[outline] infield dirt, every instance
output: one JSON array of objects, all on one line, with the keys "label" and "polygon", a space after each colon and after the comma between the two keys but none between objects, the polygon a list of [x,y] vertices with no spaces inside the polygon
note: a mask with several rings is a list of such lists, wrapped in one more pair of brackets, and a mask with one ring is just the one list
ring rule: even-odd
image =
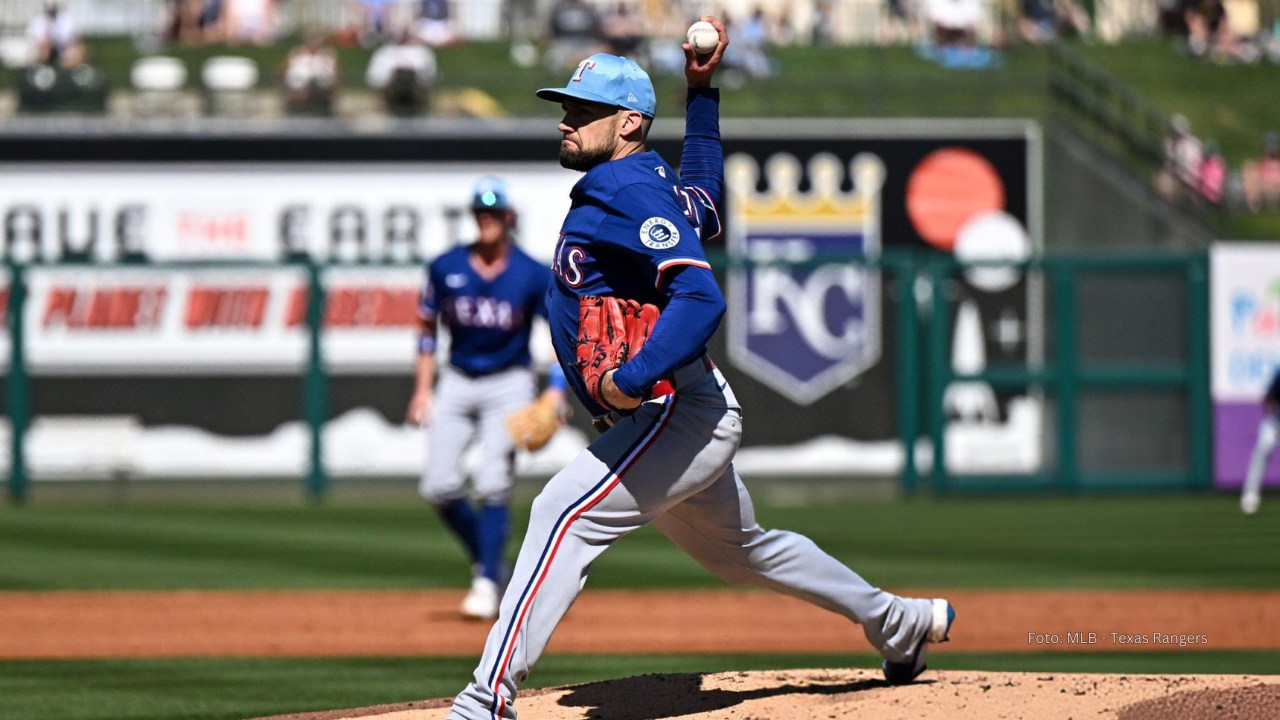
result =
[{"label": "infield dirt", "polygon": [[[1172,676],[929,671],[915,685],[890,689],[875,670],[852,669],[653,675],[523,693],[518,700],[521,717],[542,720],[815,720],[859,717],[892,720],[1062,719],[1173,720],[1208,718],[1280,718],[1280,676],[1176,675]],[[491,624],[461,621],[456,612],[462,591],[181,591],[173,592],[0,592],[0,659],[223,656],[240,657],[399,655],[477,656]],[[1280,591],[948,591],[959,611],[952,641],[934,651],[1053,652],[1178,651],[1280,648]],[[688,592],[587,591],[552,637],[549,653],[870,653],[855,624],[794,599],[767,592],[719,590]],[[374,718],[378,720],[443,720],[449,700],[436,699],[398,705],[283,716],[291,720]]]},{"label": "infield dirt", "polygon": [[[456,614],[462,591],[391,591],[360,591],[0,592],[0,659],[218,656],[279,657],[413,655],[478,656],[490,623],[465,622]],[[941,651],[1042,652],[1184,651],[1280,648],[1280,591],[1196,591],[945,590],[960,614],[952,640]],[[871,653],[857,626],[836,615],[776,593],[727,589],[689,592],[589,590],[583,593],[553,637],[547,652],[586,653]],[[940,593],[912,589],[904,594],[929,597]]]}]

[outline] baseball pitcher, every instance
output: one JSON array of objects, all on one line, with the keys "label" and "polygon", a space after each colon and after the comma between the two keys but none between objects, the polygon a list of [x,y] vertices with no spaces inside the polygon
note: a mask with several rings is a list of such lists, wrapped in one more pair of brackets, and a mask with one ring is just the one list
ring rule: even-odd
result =
[{"label": "baseball pitcher", "polygon": [[529,527],[474,679],[455,699],[450,717],[454,720],[516,719],[515,694],[587,579],[592,562],[616,540],[650,522],[698,562],[728,582],[768,587],[806,600],[858,622],[869,641],[883,654],[885,675],[892,684],[910,682],[923,670],[926,644],[946,640],[955,613],[946,600],[900,598],[871,585],[802,535],[762,528],[755,520],[750,496],[732,467],[745,417],[727,381],[705,350],[727,307],[703,252],[702,242],[721,233],[719,209],[724,190],[717,93],[709,84],[729,41],[722,24],[708,16],[720,35],[713,53],[699,57],[686,43],[686,129],[679,176],[661,156],[647,149],[645,138],[657,108],[653,88],[645,72],[629,59],[598,53],[581,62],[564,87],[539,90],[538,96],[562,105],[560,163],[583,174],[571,192],[571,207],[560,232],[547,304],[554,343],[571,387],[603,434],[549,482],[532,506]]}]

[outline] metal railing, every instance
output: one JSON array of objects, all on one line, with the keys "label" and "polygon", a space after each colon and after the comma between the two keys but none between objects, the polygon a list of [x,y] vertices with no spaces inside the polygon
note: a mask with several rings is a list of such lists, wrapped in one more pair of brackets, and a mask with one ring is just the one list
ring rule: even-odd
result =
[{"label": "metal railing", "polygon": [[1146,182],[1160,181],[1170,187],[1161,192],[1177,210],[1189,213],[1193,219],[1226,234],[1229,216],[1227,203],[1208,201],[1190,170],[1177,164],[1176,152],[1169,147],[1172,127],[1171,118],[1134,89],[1069,46],[1060,44],[1052,47],[1050,52],[1049,97],[1052,117],[1105,152]]}]

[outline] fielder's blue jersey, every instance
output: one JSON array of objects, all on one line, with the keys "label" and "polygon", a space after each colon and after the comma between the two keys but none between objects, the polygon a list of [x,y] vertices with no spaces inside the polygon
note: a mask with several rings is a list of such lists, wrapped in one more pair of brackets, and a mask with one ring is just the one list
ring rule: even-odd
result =
[{"label": "fielder's blue jersey", "polygon": [[470,247],[457,247],[443,254],[429,264],[419,304],[419,313],[423,320],[441,322],[449,328],[451,339],[449,363],[462,372],[473,376],[490,374],[514,367],[531,365],[529,343],[534,316],[547,317],[546,295],[551,278],[549,269],[512,244],[506,267],[492,280],[483,278],[470,264]]},{"label": "fielder's blue jersey", "polygon": [[[579,299],[583,295],[613,296],[654,304],[664,311],[643,350],[614,374],[619,390],[638,398],[677,367],[702,355],[724,312],[724,301],[712,274],[701,242],[721,233],[718,205],[723,192],[723,162],[718,129],[718,96],[714,90],[696,90],[689,95],[682,179],[656,152],[646,151],[598,165],[586,172],[570,193],[571,207],[561,229],[552,270],[555,279],[548,293],[548,310],[554,348],[571,386],[593,417],[606,412],[587,394],[583,380],[575,368]],[[692,175],[698,184],[688,183]]]}]

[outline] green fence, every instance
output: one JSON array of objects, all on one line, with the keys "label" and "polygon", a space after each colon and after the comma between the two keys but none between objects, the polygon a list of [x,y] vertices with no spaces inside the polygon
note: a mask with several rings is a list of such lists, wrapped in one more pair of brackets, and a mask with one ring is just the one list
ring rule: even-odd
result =
[{"label": "green fence", "polygon": [[[910,339],[918,336],[919,313],[900,313],[900,428],[907,455],[903,478],[903,489],[914,490],[918,485],[911,440],[926,430],[932,450],[930,486],[934,492],[1039,489],[1073,492],[1084,490],[1174,490],[1211,486],[1211,449],[1208,342],[1209,317],[1207,255],[1200,253],[1192,255],[1154,256],[1045,256],[1023,266],[1044,279],[1047,329],[1051,347],[1042,363],[1010,367],[993,366],[976,375],[956,375],[948,366],[951,315],[944,286],[962,267],[951,258],[905,263],[897,271],[903,287],[921,272],[930,279],[932,301],[926,347],[917,352]],[[1027,388],[1054,395],[1056,463],[1037,475],[952,475],[946,470],[944,434],[946,422],[943,399],[948,384],[955,381],[983,381],[997,388]],[[1081,328],[1077,289],[1081,276],[1104,273],[1121,279],[1150,274],[1172,275],[1185,287],[1186,348],[1182,360],[1135,362],[1082,362],[1079,351]],[[1186,399],[1189,422],[1189,464],[1183,472],[1085,472],[1079,469],[1079,397],[1085,391],[1114,392],[1131,390],[1152,390],[1177,393]],[[914,414],[917,366],[922,358],[924,363],[926,419],[922,424]]]},{"label": "green fence", "polygon": [[[1211,441],[1208,354],[1208,278],[1206,253],[1149,255],[1047,255],[1019,265],[1036,283],[1037,302],[1045,307],[1045,346],[1036,359],[1018,366],[991,365],[977,375],[957,375],[950,366],[952,306],[948,289],[966,268],[949,255],[891,250],[876,258],[818,257],[806,263],[851,262],[878,269],[885,277],[885,293],[894,308],[894,326],[885,330],[896,342],[896,425],[906,455],[901,481],[904,492],[927,490],[938,493],[1008,490],[1098,491],[1117,490],[1184,490],[1211,486]],[[1054,432],[1043,441],[1055,449],[1042,470],[1032,475],[949,474],[945,460],[946,415],[943,401],[949,383],[978,380],[998,389],[1022,389],[1052,397]],[[1114,472],[1081,470],[1079,446],[1081,393],[1152,391],[1174,394],[1186,403],[1188,422],[1185,468],[1175,471],[1161,469]],[[1079,290],[1083,277],[1104,276],[1133,285],[1136,277],[1161,276],[1176,282],[1183,297],[1181,315],[1163,320],[1185,328],[1185,347],[1181,357],[1147,361],[1091,361],[1081,356],[1082,329]],[[22,502],[29,496],[29,476],[24,447],[31,418],[30,382],[23,325],[29,273],[34,266],[10,263],[7,323],[12,354],[6,388],[11,445],[8,491],[11,502]],[[310,341],[299,414],[310,428],[309,472],[304,480],[306,494],[315,501],[324,498],[328,485],[321,444],[327,408],[327,377],[320,343],[325,303],[324,272],[330,265],[302,259],[296,265],[306,269],[310,288],[306,315]],[[923,439],[932,450],[932,461],[925,477],[917,469],[917,442]],[[729,260],[719,253],[711,258],[718,267],[741,267],[745,261]],[[211,265],[167,263],[148,266],[176,269]]]}]

